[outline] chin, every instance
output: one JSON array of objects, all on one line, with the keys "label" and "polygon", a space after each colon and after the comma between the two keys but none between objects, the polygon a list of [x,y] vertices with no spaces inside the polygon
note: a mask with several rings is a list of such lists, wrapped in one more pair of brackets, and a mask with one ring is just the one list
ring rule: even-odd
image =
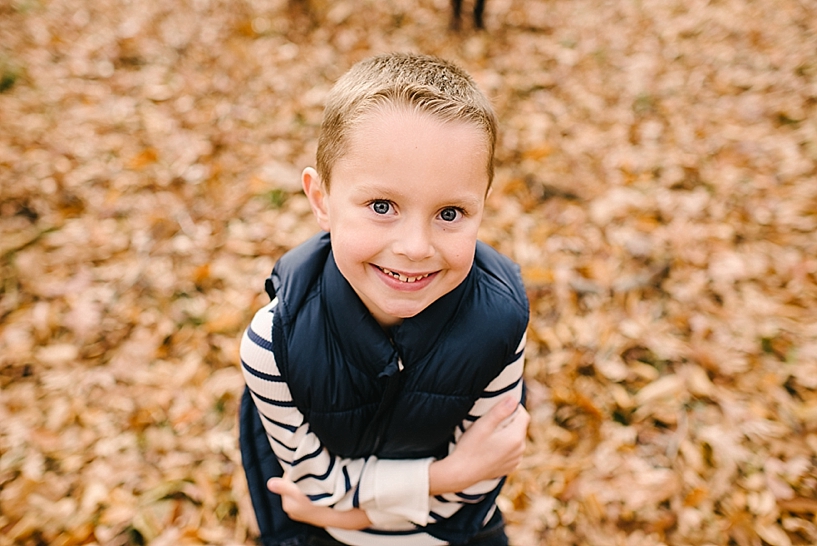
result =
[{"label": "chin", "polygon": [[392,308],[383,309],[384,313],[390,316],[401,319],[406,319],[411,318],[419,314],[429,306],[427,304],[420,306],[412,306],[408,307],[404,306],[396,306]]}]

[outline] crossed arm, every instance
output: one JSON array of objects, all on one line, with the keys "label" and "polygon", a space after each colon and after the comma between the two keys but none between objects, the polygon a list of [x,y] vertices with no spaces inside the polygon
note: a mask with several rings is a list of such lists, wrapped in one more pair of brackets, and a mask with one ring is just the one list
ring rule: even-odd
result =
[{"label": "crossed arm", "polygon": [[[274,452],[284,468],[286,478],[271,479],[268,485],[271,491],[281,495],[284,509],[292,519],[323,527],[358,529],[400,521],[424,525],[433,521],[430,505],[449,512],[441,514],[447,518],[465,502],[457,493],[484,494],[496,487],[499,478],[513,470],[521,458],[529,418],[520,404],[523,339],[517,352],[518,356],[489,386],[471,410],[469,418],[457,429],[447,457],[439,460],[430,459],[386,461],[371,457],[364,459],[345,459],[331,455],[321,444],[292,402],[288,387],[280,377],[271,349],[269,335],[275,301],[257,313],[241,344],[242,367]],[[395,476],[404,477],[402,485],[394,486]],[[444,503],[437,501],[434,496],[444,496]]]},{"label": "crossed arm", "polygon": [[[524,409],[514,397],[508,396],[495,406],[464,433],[452,453],[443,459],[432,462],[429,467],[429,496],[460,492],[480,482],[495,479],[510,473],[521,460],[529,417]],[[316,507],[295,483],[283,478],[272,478],[268,483],[269,490],[282,496],[283,508],[292,519],[316,526],[358,530],[370,527],[372,523],[363,509],[340,510],[329,507]]]}]

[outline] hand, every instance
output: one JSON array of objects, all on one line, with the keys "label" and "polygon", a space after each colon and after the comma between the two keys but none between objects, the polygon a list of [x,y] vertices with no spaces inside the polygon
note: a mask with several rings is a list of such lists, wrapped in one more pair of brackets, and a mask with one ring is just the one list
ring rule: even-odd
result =
[{"label": "hand", "polygon": [[281,496],[283,509],[291,519],[307,523],[312,523],[308,520],[314,512],[315,507],[306,495],[292,482],[284,478],[272,478],[267,482],[267,486],[270,491]]},{"label": "hand", "polygon": [[294,483],[284,478],[271,478],[267,483],[268,490],[282,496],[282,506],[284,510],[291,519],[319,527],[332,527],[341,529],[360,530],[372,526],[370,521],[363,510],[355,509],[343,511],[327,507],[316,506],[309,499]]},{"label": "hand", "polygon": [[456,457],[463,466],[472,470],[474,483],[507,475],[515,469],[521,461],[524,451],[527,429],[530,419],[528,413],[518,401],[512,397],[507,397],[494,406],[491,410],[480,418],[462,435],[452,455]]},{"label": "hand", "polygon": [[524,451],[527,428],[530,418],[527,412],[515,398],[509,396],[498,403],[487,413],[477,420],[461,437],[454,450],[448,457],[432,463],[429,473],[431,495],[436,495],[461,491],[479,482],[504,476],[513,471],[521,461]]}]

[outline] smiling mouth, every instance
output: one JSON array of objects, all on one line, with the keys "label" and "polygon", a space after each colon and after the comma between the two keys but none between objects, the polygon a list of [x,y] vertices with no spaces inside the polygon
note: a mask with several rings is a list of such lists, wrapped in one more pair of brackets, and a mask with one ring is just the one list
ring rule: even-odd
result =
[{"label": "smiling mouth", "polygon": [[428,277],[433,273],[427,273],[422,275],[414,276],[405,276],[397,272],[395,272],[383,267],[377,266],[381,271],[404,283],[413,283]]}]

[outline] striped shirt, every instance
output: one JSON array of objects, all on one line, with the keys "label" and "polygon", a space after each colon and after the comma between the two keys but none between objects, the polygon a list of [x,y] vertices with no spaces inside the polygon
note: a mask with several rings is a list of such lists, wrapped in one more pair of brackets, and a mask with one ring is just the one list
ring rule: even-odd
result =
[{"label": "striped shirt", "polygon": [[[434,459],[379,459],[374,456],[363,458],[344,458],[331,454],[312,431],[293,401],[288,387],[281,376],[273,354],[271,336],[274,311],[277,303],[276,299],[257,312],[242,338],[240,352],[243,374],[259,413],[271,447],[289,480],[293,481],[315,504],[345,510],[358,507],[364,509],[374,526],[361,532],[329,528],[328,532],[339,541],[356,546],[406,545],[415,546],[438,545],[444,542],[424,532],[423,526],[452,516],[465,504],[479,502],[499,484],[499,479],[482,481],[461,492],[429,497],[428,467]],[[525,336],[516,349],[516,357],[488,386],[472,407],[467,418],[455,429],[449,452],[453,451],[463,433],[505,395],[512,395],[521,401]]]}]

